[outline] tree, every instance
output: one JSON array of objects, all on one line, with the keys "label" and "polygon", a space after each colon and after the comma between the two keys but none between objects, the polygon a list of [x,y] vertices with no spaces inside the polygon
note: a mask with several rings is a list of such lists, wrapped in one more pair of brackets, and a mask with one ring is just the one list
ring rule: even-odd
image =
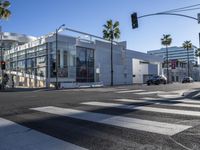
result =
[{"label": "tree", "polygon": [[195,52],[196,57],[199,57],[200,59],[200,48],[198,48]]},{"label": "tree", "polygon": [[169,83],[169,66],[168,51],[168,46],[170,46],[172,42],[172,38],[170,36],[172,35],[168,34],[166,35],[164,34],[163,33],[163,38],[161,38],[161,44],[165,46],[166,46],[166,57],[167,71],[167,83]]},{"label": "tree", "polygon": [[191,41],[184,41],[183,46],[183,48],[187,50],[187,57],[188,63],[187,61],[188,67],[188,78],[190,76],[189,63],[189,49],[193,48],[192,47],[192,45]]},{"label": "tree", "polygon": [[10,10],[7,9],[10,7],[10,2],[5,0],[0,0],[0,19],[8,19],[9,18],[11,14]]},{"label": "tree", "polygon": [[[0,19],[8,19],[11,14],[11,13],[8,9],[10,5],[10,2],[6,0],[0,0]],[[2,82],[1,85],[3,90],[4,88],[4,78],[3,74],[4,74],[2,69],[2,75],[1,73],[2,78]],[[3,59],[3,52],[2,49],[3,51],[2,46],[2,42],[1,44],[1,62]]]},{"label": "tree", "polygon": [[113,40],[115,39],[119,39],[120,37],[120,35],[119,22],[117,21],[113,23],[113,21],[112,20],[108,20],[106,24],[102,26],[104,27],[103,32],[103,38],[107,40],[111,41],[111,86],[113,86],[113,71],[114,73],[113,68]]}]

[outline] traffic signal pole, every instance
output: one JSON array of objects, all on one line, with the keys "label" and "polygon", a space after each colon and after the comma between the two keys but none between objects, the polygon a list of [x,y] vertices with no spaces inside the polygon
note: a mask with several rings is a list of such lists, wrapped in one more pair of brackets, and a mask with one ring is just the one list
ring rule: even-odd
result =
[{"label": "traffic signal pole", "polygon": [[[2,67],[2,63],[1,64],[1,90],[3,90],[4,89],[3,80],[4,73]],[[0,37],[1,35],[0,39],[1,49],[1,62],[4,62],[3,61],[3,53],[2,40],[2,32],[0,34],[1,34]]]},{"label": "traffic signal pole", "polygon": [[172,13],[168,12],[164,12],[149,14],[137,17],[137,13],[135,11],[132,15],[131,13],[132,27],[133,29],[138,28],[139,24],[138,26],[138,19],[140,19],[146,17],[160,15],[165,15],[178,16],[187,18],[192,19],[198,21],[199,25],[200,23],[200,14],[198,14],[197,18],[182,14]]}]

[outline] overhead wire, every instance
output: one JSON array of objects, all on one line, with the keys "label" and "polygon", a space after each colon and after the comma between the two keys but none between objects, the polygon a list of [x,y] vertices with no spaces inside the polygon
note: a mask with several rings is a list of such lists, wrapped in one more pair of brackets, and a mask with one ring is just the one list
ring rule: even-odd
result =
[{"label": "overhead wire", "polygon": [[187,7],[182,7],[174,9],[168,10],[169,11],[159,12],[162,13],[170,13],[177,12],[188,11],[200,9],[200,8],[193,8],[199,6],[200,6],[200,4],[194,4],[196,5],[185,6]]}]

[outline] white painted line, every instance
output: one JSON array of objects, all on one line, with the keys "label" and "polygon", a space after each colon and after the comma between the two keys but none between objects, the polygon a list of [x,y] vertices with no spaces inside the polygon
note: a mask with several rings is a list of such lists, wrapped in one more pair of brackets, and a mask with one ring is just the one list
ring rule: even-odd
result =
[{"label": "white painted line", "polygon": [[178,100],[176,101],[188,103],[200,104],[200,101],[196,100],[184,99],[182,100]]},{"label": "white painted line", "polygon": [[129,93],[140,92],[144,92],[146,90],[128,90],[124,91],[118,91],[114,93],[117,93],[121,94],[124,93]]},{"label": "white painted line", "polygon": [[78,146],[61,140],[50,136],[31,129],[20,125],[8,120],[1,118],[0,119],[0,149],[3,150],[29,150],[85,150],[87,149]]},{"label": "white painted line", "polygon": [[117,126],[126,128],[155,133],[172,136],[173,135],[183,131],[189,128],[191,128],[191,126],[182,125],[166,123],[154,121],[145,120],[133,118],[117,116],[105,114],[95,113],[85,111],[70,109],[69,109],[50,106],[46,107],[32,108],[32,110],[34,110],[49,113],[64,116],[72,118],[84,120],[99,123],[104,124]]},{"label": "white painted line", "polygon": [[200,112],[196,111],[179,110],[174,109],[158,108],[157,108],[146,106],[129,105],[123,104],[110,103],[96,102],[86,102],[81,104],[89,105],[105,107],[113,107],[122,109],[137,110],[147,111],[154,112],[164,113],[171,114],[183,115],[190,116],[195,116],[200,117]]},{"label": "white painted line", "polygon": [[[176,100],[175,101],[187,103],[198,104],[200,104],[200,100],[196,100],[186,99],[179,99],[181,100]],[[166,98],[160,99],[162,98],[153,98],[145,97],[141,99],[146,100],[152,100],[150,101],[157,100],[162,100],[160,101],[164,100],[168,100],[173,102],[174,100],[170,100]]]},{"label": "white painted line", "polygon": [[178,98],[183,97],[181,95],[177,94],[170,94],[172,95],[168,94],[163,95],[165,94],[161,95],[163,94],[158,94],[159,97],[164,98]]},{"label": "white painted line", "polygon": [[151,92],[147,92],[135,93],[133,94],[144,95],[155,94],[166,93],[163,91],[149,91]]},{"label": "white painted line", "polygon": [[170,101],[175,103],[169,103],[162,101],[164,102],[156,102],[144,100],[140,100],[126,99],[115,99],[114,101],[124,102],[133,103],[141,103],[152,104],[159,105],[172,106],[183,107],[196,108],[200,108],[200,105],[194,104],[179,103],[181,102],[179,101]]}]

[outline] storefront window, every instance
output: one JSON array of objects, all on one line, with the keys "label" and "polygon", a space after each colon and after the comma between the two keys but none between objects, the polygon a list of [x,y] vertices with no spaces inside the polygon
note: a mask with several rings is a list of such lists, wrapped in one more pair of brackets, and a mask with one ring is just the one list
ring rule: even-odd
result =
[{"label": "storefront window", "polygon": [[94,50],[92,49],[85,48],[81,47],[77,47],[77,58],[76,65],[77,63],[76,74],[76,78],[77,82],[94,82]]},{"label": "storefront window", "polygon": [[44,67],[40,68],[37,68],[37,76],[42,77],[46,77],[46,68]]}]

